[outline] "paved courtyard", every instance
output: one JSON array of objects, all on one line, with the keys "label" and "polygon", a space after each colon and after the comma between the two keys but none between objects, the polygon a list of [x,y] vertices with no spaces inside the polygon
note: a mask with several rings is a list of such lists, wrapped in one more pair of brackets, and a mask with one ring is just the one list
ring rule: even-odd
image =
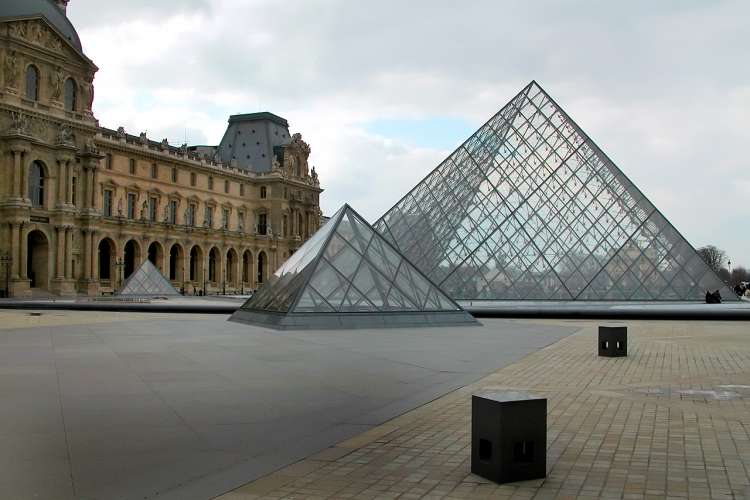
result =
[{"label": "paved courtyard", "polygon": [[[528,356],[478,381],[285,468],[220,497],[220,500],[281,499],[437,499],[534,498],[715,499],[750,498],[750,323],[629,321],[629,358],[598,358],[596,354],[596,323],[576,321],[516,321],[516,329],[533,329],[535,325],[580,328],[579,332]],[[548,475],[547,479],[497,486],[470,474],[470,395],[484,389],[524,389],[548,397]]]},{"label": "paved courtyard", "polygon": [[[0,498],[5,499],[203,499],[214,497],[330,447],[336,444],[369,432],[383,432],[376,426],[475,381],[579,330],[577,325],[546,325],[487,319],[482,327],[339,331],[278,332],[227,322],[225,316],[58,311],[44,311],[40,317],[23,311],[0,311]],[[437,418],[452,419],[458,406],[442,417],[430,415],[429,426]],[[463,461],[460,446],[449,460]],[[409,462],[406,454],[390,467]],[[342,468],[327,483],[331,488]]]}]

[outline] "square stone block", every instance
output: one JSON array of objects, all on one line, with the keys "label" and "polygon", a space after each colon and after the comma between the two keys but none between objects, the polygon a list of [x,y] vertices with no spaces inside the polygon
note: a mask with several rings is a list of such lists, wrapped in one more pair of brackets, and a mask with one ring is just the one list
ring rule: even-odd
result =
[{"label": "square stone block", "polygon": [[623,357],[627,356],[627,327],[623,326],[599,326],[598,337],[598,352],[599,356],[612,357]]},{"label": "square stone block", "polygon": [[472,445],[471,472],[499,484],[511,482],[537,479],[546,477],[547,400],[520,391],[502,391],[472,395]]}]

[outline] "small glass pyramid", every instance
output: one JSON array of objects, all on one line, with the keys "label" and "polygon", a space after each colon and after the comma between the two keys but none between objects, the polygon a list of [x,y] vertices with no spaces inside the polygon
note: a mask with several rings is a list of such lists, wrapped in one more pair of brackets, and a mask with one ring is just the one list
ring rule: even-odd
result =
[{"label": "small glass pyramid", "polygon": [[735,297],[685,239],[623,173],[537,83],[533,81],[374,224],[375,228],[454,300],[703,301],[706,290],[721,290],[722,297]]},{"label": "small glass pyramid", "polygon": [[126,281],[124,285],[117,295],[136,296],[176,296],[180,294],[152,263],[147,258],[143,263]]},{"label": "small glass pyramid", "polygon": [[279,268],[270,281],[239,309],[229,320],[286,329],[321,328],[356,328],[477,324],[475,320],[420,272],[348,205],[344,206]]}]

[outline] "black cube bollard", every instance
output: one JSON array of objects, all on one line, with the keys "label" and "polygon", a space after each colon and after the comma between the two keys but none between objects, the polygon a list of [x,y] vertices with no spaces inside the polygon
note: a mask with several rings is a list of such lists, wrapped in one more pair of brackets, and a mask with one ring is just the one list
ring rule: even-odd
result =
[{"label": "black cube bollard", "polygon": [[512,391],[502,391],[472,396],[472,445],[471,472],[497,483],[504,483],[542,478],[546,477],[547,400],[524,392]]},{"label": "black cube bollard", "polygon": [[623,326],[599,326],[598,339],[598,352],[599,356],[612,357],[623,357],[627,356],[627,327]]}]

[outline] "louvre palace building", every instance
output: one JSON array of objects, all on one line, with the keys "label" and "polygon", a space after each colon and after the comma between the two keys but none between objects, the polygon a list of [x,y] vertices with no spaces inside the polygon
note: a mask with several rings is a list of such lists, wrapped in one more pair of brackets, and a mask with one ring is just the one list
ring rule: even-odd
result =
[{"label": "louvre palace building", "polygon": [[308,168],[309,146],[299,134],[290,135],[288,121],[269,112],[232,116],[219,146],[171,146],[167,141],[100,126],[93,112],[95,63],[84,54],[79,37],[66,15],[67,0],[3,0],[0,4],[0,169],[0,289],[12,297],[98,295],[114,292],[147,258],[179,289],[187,293],[232,293],[255,289],[320,226],[321,214],[319,207],[320,184],[314,168]]}]

